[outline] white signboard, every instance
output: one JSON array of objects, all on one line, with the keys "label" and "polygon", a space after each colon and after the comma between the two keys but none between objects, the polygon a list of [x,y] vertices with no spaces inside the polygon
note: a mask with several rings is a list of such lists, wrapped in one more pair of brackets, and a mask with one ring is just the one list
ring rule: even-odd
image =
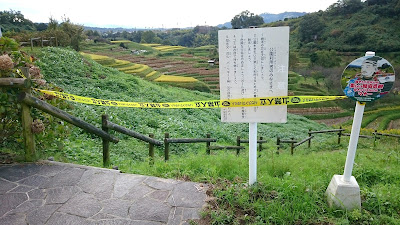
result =
[{"label": "white signboard", "polygon": [[[260,97],[287,96],[288,84],[288,66],[289,44],[289,27],[270,27],[268,28],[240,29],[232,30],[222,30],[218,32],[219,46],[220,78],[220,96],[221,100]],[[285,123],[287,120],[287,105],[277,105],[275,106],[245,107],[225,108],[221,108],[221,122],[244,122]],[[277,98],[275,102],[280,102]]]}]

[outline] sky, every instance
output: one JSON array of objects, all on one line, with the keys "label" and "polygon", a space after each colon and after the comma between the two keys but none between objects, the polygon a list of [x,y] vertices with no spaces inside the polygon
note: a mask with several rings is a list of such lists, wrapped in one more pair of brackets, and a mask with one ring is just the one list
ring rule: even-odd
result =
[{"label": "sky", "polygon": [[147,28],[177,28],[194,27],[198,25],[205,25],[214,26],[228,22],[235,16],[246,10],[254,14],[269,13],[275,14],[285,12],[314,12],[325,9],[338,0],[238,0],[203,0],[199,1],[181,0],[114,0],[116,1],[68,0],[0,0],[0,11],[13,9],[12,10],[19,11],[28,19],[34,22],[41,22],[48,23],[50,16],[60,22],[64,16],[70,19],[72,23],[88,26],[100,27]]}]

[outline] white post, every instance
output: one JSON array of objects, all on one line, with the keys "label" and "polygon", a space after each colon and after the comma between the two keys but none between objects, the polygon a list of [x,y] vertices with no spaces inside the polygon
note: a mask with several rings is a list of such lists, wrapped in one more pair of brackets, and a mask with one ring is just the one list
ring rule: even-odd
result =
[{"label": "white post", "polygon": [[344,172],[343,176],[343,180],[346,182],[350,182],[353,167],[357,146],[360,132],[363,115],[364,110],[365,106],[365,103],[361,103],[357,101],[354,116],[351,133],[350,138],[347,155]]},{"label": "white post", "polygon": [[[360,189],[358,184],[356,180],[352,175],[352,171],[359,137],[365,104],[357,101],[356,104],[354,116],[350,138],[346,160],[344,171],[344,175],[334,175],[326,191],[328,205],[332,206],[334,205],[338,207],[350,210],[356,209],[361,210],[361,204]],[[364,56],[375,56],[375,52],[366,52]]]},{"label": "white post", "polygon": [[[361,126],[365,104],[365,103],[356,102],[355,112],[354,115],[351,133],[348,149],[343,177],[344,182],[350,182],[356,152]],[[375,56],[375,52],[369,51],[365,52],[365,56]]]},{"label": "white post", "polygon": [[257,181],[257,123],[255,122],[251,122],[253,123],[249,123],[249,184],[252,185]]}]

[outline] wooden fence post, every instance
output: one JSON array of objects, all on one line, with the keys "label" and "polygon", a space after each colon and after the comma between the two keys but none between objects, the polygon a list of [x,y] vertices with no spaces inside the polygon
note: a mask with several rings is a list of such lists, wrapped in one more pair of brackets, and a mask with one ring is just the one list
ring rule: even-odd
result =
[{"label": "wooden fence post", "polygon": [[341,140],[342,132],[341,128],[342,130],[342,126],[340,126],[340,131],[338,133],[338,144],[340,144]]},{"label": "wooden fence post", "polygon": [[377,130],[375,130],[374,135],[374,149],[376,146],[377,134]]},{"label": "wooden fence post", "polygon": [[279,154],[280,146],[280,138],[278,135],[277,140],[277,150],[276,154]]},{"label": "wooden fence post", "polygon": [[[308,148],[310,148],[311,144],[311,139],[309,139],[308,142]],[[309,138],[312,134],[311,133],[311,129],[309,129],[309,134],[308,132],[309,136]]]},{"label": "wooden fence post", "polygon": [[[105,167],[109,166],[110,162],[109,145],[110,143],[108,139],[102,138],[103,146],[103,166]],[[108,117],[109,119],[108,115],[102,115],[102,130],[107,133],[108,133],[108,129],[109,130],[107,125]]]},{"label": "wooden fence post", "polygon": [[164,147],[165,161],[169,160],[169,144],[167,140],[170,136],[169,137],[169,133],[165,133],[164,143],[165,149]]},{"label": "wooden fence post", "polygon": [[[240,136],[237,136],[237,141],[236,145],[239,146],[240,146]],[[237,149],[236,152],[237,156],[239,156],[240,150],[241,149]]]},{"label": "wooden fence post", "polygon": [[32,38],[30,39],[31,45],[31,51],[33,51],[33,39]]},{"label": "wooden fence post", "polygon": [[[154,144],[150,143],[149,144],[149,155],[150,159],[149,164],[152,165],[154,164]],[[150,133],[149,136],[149,137],[153,139],[154,138],[154,134]]]},{"label": "wooden fence post", "polygon": [[294,149],[294,141],[293,143],[294,138],[292,136],[291,141],[292,139],[291,146],[291,155],[293,155]]},{"label": "wooden fence post", "polygon": [[263,137],[260,137],[259,140],[260,140],[259,147],[259,152],[261,152],[263,150],[262,145],[262,143]]},{"label": "wooden fence post", "polygon": [[[21,103],[22,113],[22,123],[24,140],[25,156],[25,160],[28,161],[35,161],[36,159],[35,144],[35,140],[34,135],[32,131],[32,126],[33,120],[31,116],[31,107],[25,103]],[[30,80],[29,68],[25,67],[23,69],[22,67],[22,72],[26,78]],[[30,86],[29,88],[24,89],[24,92],[28,93],[29,95],[31,92]]]},{"label": "wooden fence post", "polygon": [[[209,156],[210,154],[210,142],[206,142],[206,152]],[[211,138],[211,134],[208,133],[206,136],[208,137],[206,138]]]}]

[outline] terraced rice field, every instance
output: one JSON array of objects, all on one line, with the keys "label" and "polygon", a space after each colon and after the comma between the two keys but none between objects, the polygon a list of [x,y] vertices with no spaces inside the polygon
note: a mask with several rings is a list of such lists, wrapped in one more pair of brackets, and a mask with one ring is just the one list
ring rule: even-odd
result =
[{"label": "terraced rice field", "polygon": [[[126,60],[127,56],[122,56],[117,59],[112,58],[112,56],[106,56],[94,54],[86,53],[81,53],[81,54],[94,60],[98,62],[103,65],[115,68],[122,72],[138,76],[151,81],[167,83],[171,85],[197,90],[204,91],[210,91],[206,84],[193,77],[189,77],[173,75],[165,75],[158,71],[161,67],[155,67],[160,65],[160,63],[164,63],[165,66],[169,66],[170,62],[161,62],[158,58],[151,63],[145,64],[140,60]],[[129,55],[127,59],[132,59]],[[135,57],[138,58],[140,59],[142,57]]]},{"label": "terraced rice field", "polygon": [[[219,71],[218,66],[210,67],[207,61],[209,60],[208,56],[211,48],[215,48],[215,46],[205,46],[197,48],[188,48],[180,46],[170,46],[152,43],[153,44],[140,44],[121,40],[114,43],[126,43],[129,49],[123,49],[114,45],[99,47],[91,45],[90,50],[85,50],[90,53],[92,52],[99,55],[112,57],[116,61],[111,66],[118,69],[126,66],[126,62],[137,64],[145,65],[157,71],[161,74],[185,77],[191,77],[196,79],[203,83],[203,85],[207,86],[207,91],[211,91],[212,93],[219,94]],[[131,54],[131,50],[144,48],[148,49],[150,48],[155,51],[149,51],[148,54],[140,55]],[[164,56],[164,53],[173,54]],[[148,77],[145,74],[144,77]]]},{"label": "terraced rice field", "polygon": [[[209,69],[210,68],[201,67],[195,68],[195,61],[174,60],[165,58],[161,58],[140,56],[122,55],[124,56],[117,56],[117,59],[122,60],[128,61],[134,63],[147,65],[155,70],[160,71],[166,75],[170,75],[186,77],[191,77],[201,81],[207,84],[210,88],[212,92],[218,94],[220,89],[219,84],[219,71],[218,67],[213,68]],[[208,59],[202,59],[206,62]]]}]

